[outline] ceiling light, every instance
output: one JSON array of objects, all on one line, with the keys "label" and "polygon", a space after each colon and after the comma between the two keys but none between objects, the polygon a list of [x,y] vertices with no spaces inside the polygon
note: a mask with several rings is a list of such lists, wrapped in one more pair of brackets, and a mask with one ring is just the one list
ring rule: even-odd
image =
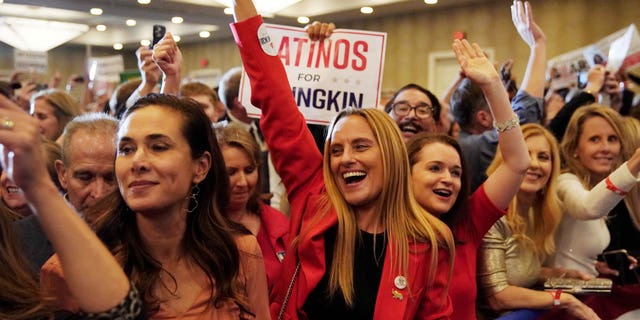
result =
[{"label": "ceiling light", "polygon": [[209,31],[201,31],[199,34],[200,37],[203,38],[207,38],[211,36],[209,35],[211,35]]},{"label": "ceiling light", "polygon": [[309,17],[303,16],[297,18],[297,22],[301,24],[308,24],[310,21]]},{"label": "ceiling light", "polygon": [[91,8],[90,11],[91,14],[94,15],[102,15],[103,11],[101,8]]},{"label": "ceiling light", "polygon": [[232,8],[228,7],[227,6],[224,10],[224,13],[228,15],[232,15],[234,12],[234,10]]},{"label": "ceiling light", "polygon": [[122,50],[123,48],[123,44],[121,43],[115,43],[113,46],[114,49],[117,50]]},{"label": "ceiling light", "polygon": [[137,21],[133,19],[130,19],[126,20],[126,25],[131,27],[136,25],[137,23]]},{"label": "ceiling light", "polygon": [[140,4],[148,4],[152,1],[150,0],[138,0],[136,1]]},{"label": "ceiling light", "polygon": [[182,38],[178,35],[172,35],[175,42],[179,42],[181,39]]},{"label": "ceiling light", "polygon": [[361,13],[365,14],[369,14],[373,13],[373,8],[371,7],[365,6],[360,9]]},{"label": "ceiling light", "polygon": [[88,25],[71,23],[32,19],[13,17],[0,17],[0,41],[4,42],[20,50],[31,51],[38,51],[42,52],[47,51],[71,40],[90,30]]},{"label": "ceiling light", "polygon": [[183,22],[184,21],[182,17],[176,16],[171,18],[171,22],[175,24],[179,24]]},{"label": "ceiling light", "polygon": [[427,4],[437,4],[438,2],[438,0],[425,0],[423,1]]},{"label": "ceiling light", "polygon": [[143,46],[149,46],[151,44],[150,40],[146,39],[144,39],[140,41],[140,44]]},{"label": "ceiling light", "polygon": [[107,30],[107,26],[105,25],[99,24],[101,25],[97,25],[96,28],[97,31],[102,32]]},{"label": "ceiling light", "polygon": [[[259,13],[273,14],[279,11],[296,3],[302,0],[254,0],[253,2]],[[232,7],[232,0],[216,0],[217,2],[222,4],[228,7]]]}]

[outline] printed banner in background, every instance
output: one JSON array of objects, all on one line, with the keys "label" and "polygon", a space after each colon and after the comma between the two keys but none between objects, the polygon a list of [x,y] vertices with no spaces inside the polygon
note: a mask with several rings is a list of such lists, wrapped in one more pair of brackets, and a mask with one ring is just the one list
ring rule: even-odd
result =
[{"label": "printed banner in background", "polygon": [[640,36],[634,23],[630,26],[615,32],[593,44],[577,49],[555,57],[548,61],[548,68],[556,68],[557,73],[551,84],[552,88],[574,87],[577,83],[579,73],[588,71],[590,67],[597,63],[606,65],[607,70],[616,72],[622,68],[625,69],[640,64]]},{"label": "printed banner in background", "polygon": [[17,70],[26,71],[30,73],[46,74],[48,69],[48,56],[47,52],[25,51],[14,49],[14,69]]},{"label": "printed banner in background", "polygon": [[101,82],[113,82],[117,83],[120,82],[120,75],[124,70],[124,64],[122,55],[112,55],[114,56],[98,57],[92,57],[88,59],[88,65],[89,75],[90,81]]},{"label": "printed banner in background", "polygon": [[[311,42],[303,28],[265,24],[275,52],[281,59],[285,67],[294,98],[308,123],[328,124],[338,112],[348,107],[362,108],[376,107],[379,101],[384,63],[386,40],[386,33],[354,30],[336,29],[328,40]],[[248,77],[243,74],[239,99],[247,109],[249,116],[260,117],[260,110],[250,104],[251,90]]]}]

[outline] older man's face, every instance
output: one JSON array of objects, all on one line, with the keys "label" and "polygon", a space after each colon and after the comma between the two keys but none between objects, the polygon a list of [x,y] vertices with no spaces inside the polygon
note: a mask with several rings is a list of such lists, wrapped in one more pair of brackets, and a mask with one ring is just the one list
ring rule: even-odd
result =
[{"label": "older man's face", "polygon": [[87,134],[85,130],[80,130],[72,136],[68,150],[68,155],[69,163],[67,167],[59,160],[56,165],[61,186],[67,190],[68,198],[71,203],[77,210],[81,212],[93,205],[99,200],[108,194],[116,190],[117,186],[114,170],[115,151],[114,136],[106,134]]}]

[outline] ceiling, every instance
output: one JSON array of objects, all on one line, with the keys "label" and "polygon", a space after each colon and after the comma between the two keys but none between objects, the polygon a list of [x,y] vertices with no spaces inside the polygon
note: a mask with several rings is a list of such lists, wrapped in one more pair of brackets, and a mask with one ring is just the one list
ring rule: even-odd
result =
[{"label": "ceiling", "polygon": [[[223,12],[224,7],[213,0],[151,0],[150,4],[144,5],[138,4],[136,0],[0,0],[0,16],[16,16],[88,24],[91,30],[70,42],[72,43],[111,47],[115,43],[121,43],[128,47],[138,47],[141,39],[151,39],[153,24],[164,24],[170,32],[180,36],[182,42],[203,41],[198,35],[199,31],[207,30],[216,38],[227,38],[231,36],[228,26],[233,18]],[[294,25],[298,24],[296,20],[298,16],[307,16],[314,20],[339,22],[356,19],[373,19],[377,17],[424,10],[435,10],[445,7],[483,1],[481,0],[441,0],[435,5],[426,5],[423,0],[303,0],[277,13],[267,21],[271,23]],[[370,6],[374,8],[374,14],[364,16],[359,9],[363,6]],[[103,14],[98,16],[90,15],[89,10],[95,7],[102,8]],[[170,22],[173,16],[179,16],[184,19],[183,23],[177,24]],[[136,19],[137,25],[130,27],[125,25],[125,19]],[[97,31],[95,26],[99,24],[107,25],[107,30],[102,32]]]}]

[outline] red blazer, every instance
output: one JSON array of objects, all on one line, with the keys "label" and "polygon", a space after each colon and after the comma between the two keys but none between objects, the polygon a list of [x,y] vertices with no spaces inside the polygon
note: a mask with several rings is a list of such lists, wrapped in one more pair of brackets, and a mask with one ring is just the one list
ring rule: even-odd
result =
[{"label": "red blazer", "polygon": [[280,275],[282,268],[281,258],[284,257],[285,247],[288,242],[289,222],[288,218],[280,211],[270,206],[260,203],[260,217],[261,223],[260,228],[256,236],[262,252],[268,281],[268,288],[270,293],[274,284],[280,281]]},{"label": "red blazer", "polygon": [[[276,320],[299,260],[301,266],[288,302],[284,319],[306,318],[302,308],[310,292],[315,288],[326,271],[325,260],[324,233],[337,222],[336,212],[332,210],[323,217],[314,218],[320,213],[320,199],[325,194],[322,167],[322,157],[293,98],[282,63],[278,57],[269,55],[261,47],[259,37],[265,42],[263,46],[270,46],[265,36],[258,30],[264,20],[257,16],[231,25],[233,33],[241,54],[245,70],[250,78],[252,91],[251,98],[252,104],[262,109],[261,126],[276,169],[285,185],[291,206],[290,215],[290,237],[299,236],[297,250],[287,247],[281,281],[276,284],[270,297],[272,316]],[[428,271],[431,267],[429,246],[423,243],[412,243],[410,252],[407,278],[408,286],[404,289],[397,289],[393,281],[399,274],[391,269],[390,254],[386,255],[373,319],[448,319],[452,311],[450,300],[447,294],[447,285],[450,267],[448,253],[444,250],[438,250],[439,264],[436,268],[435,281],[430,289],[426,287]],[[306,230],[310,222],[316,223],[311,230]],[[388,246],[387,253],[392,252]]]}]

